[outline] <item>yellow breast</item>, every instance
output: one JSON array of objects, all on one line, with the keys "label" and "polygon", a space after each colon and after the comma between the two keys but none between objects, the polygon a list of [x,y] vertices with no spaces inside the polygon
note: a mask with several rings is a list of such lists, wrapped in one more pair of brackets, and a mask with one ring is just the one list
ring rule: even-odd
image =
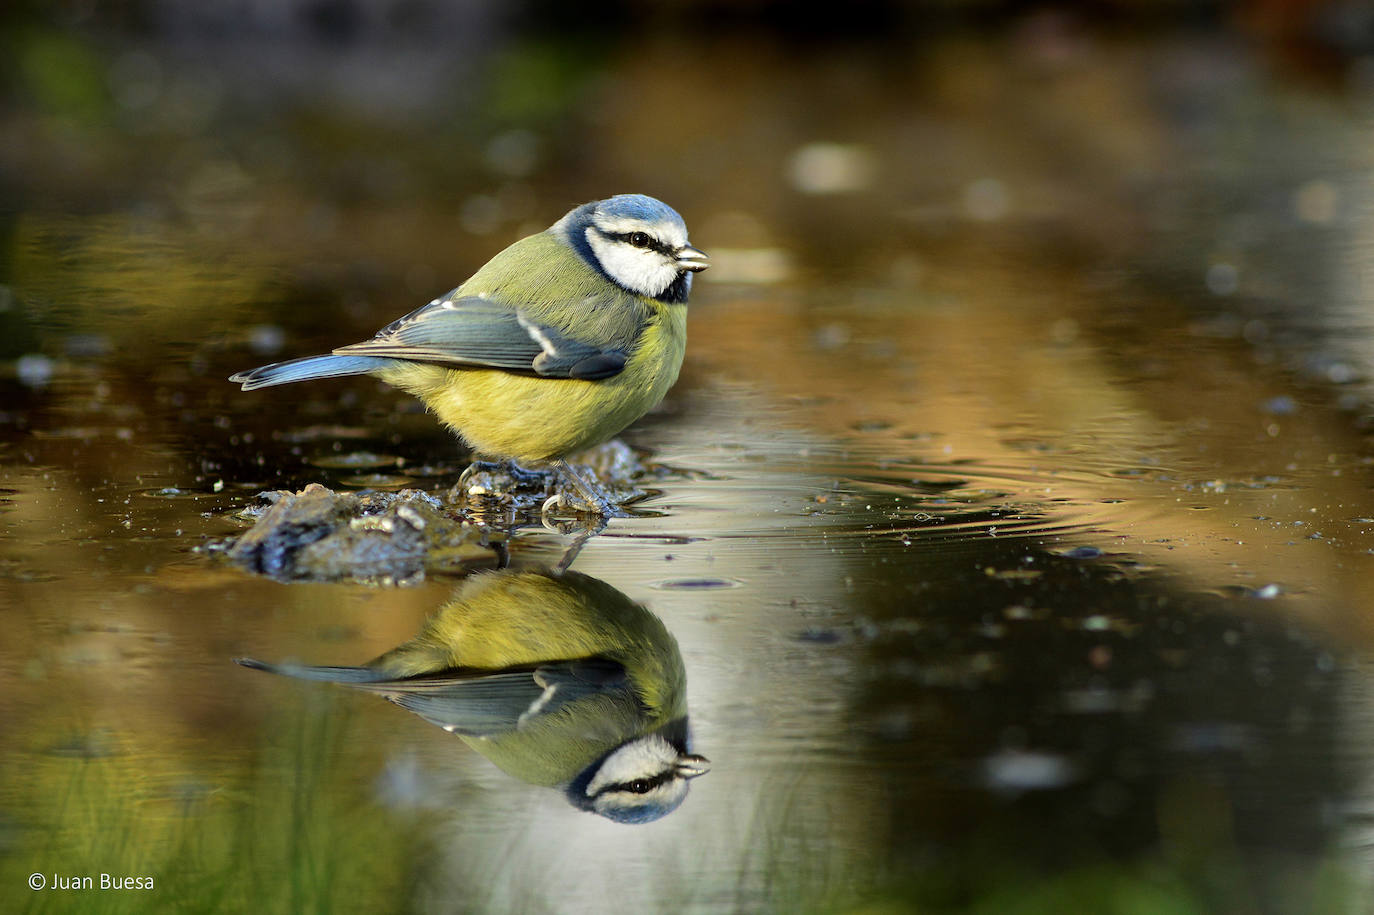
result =
[{"label": "yellow breast", "polygon": [[421,398],[443,423],[454,429],[479,455],[542,463],[607,441],[658,404],[678,377],[686,346],[686,305],[655,303],[623,370],[613,377],[594,381],[546,378],[514,374],[497,370],[449,368],[408,362],[379,373],[384,380]]}]

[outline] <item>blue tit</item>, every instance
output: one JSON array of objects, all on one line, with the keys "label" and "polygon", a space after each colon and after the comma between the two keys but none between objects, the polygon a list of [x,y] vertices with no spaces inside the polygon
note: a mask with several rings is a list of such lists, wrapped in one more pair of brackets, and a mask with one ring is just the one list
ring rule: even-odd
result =
[{"label": "blue tit", "polygon": [[237,659],[241,665],[304,679],[333,682],[376,693],[459,737],[505,772],[531,784],[561,788],[570,804],[620,822],[639,823],[655,820],[677,808],[688,793],[689,781],[709,770],[708,760],[690,752],[684,665],[676,642],[659,618],[605,582],[573,572],[539,570],[493,571],[471,575],[414,638],[361,667],[306,667]]},{"label": "blue tit", "polygon": [[478,454],[502,460],[552,464],[582,499],[583,506],[605,515],[618,514],[608,498],[567,464],[565,456],[607,441],[659,403],[677,378],[685,351],[687,302],[694,273],[708,268],[707,255],[690,245],[684,220],[672,207],[645,195],[621,195],[576,207],[548,229],[509,245],[456,289],[384,327],[372,339],[335,349],[332,353],[268,365],[230,376],[246,390],[311,379],[371,374],[418,397]]}]

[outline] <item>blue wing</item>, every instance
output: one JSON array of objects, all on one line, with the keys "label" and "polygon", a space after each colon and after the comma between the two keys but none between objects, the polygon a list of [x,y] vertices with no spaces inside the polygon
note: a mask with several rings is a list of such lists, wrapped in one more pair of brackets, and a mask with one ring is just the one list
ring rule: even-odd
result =
[{"label": "blue wing", "polygon": [[482,367],[549,377],[595,380],[610,377],[622,371],[629,355],[624,350],[600,347],[572,338],[550,326],[534,322],[518,310],[488,298],[476,296],[456,297],[457,290],[383,327],[373,339],[333,350],[335,356],[395,359],[464,367]]},{"label": "blue wing", "polygon": [[534,719],[558,714],[565,706],[592,695],[618,693],[634,701],[622,666],[611,661],[593,660],[548,663],[526,670],[510,670],[492,673],[444,675],[348,684],[380,695],[446,731],[467,736],[493,736],[522,729]]},{"label": "blue wing", "polygon": [[524,668],[497,671],[453,670],[418,677],[392,678],[376,668],[320,667],[272,664],[248,658],[234,660],[243,666],[300,679],[338,683],[376,693],[445,730],[467,736],[490,736],[517,731],[539,717],[555,715],[569,704],[593,695],[614,696],[627,703],[640,704],[620,663],[601,658],[548,662]]},{"label": "blue wing", "polygon": [[628,701],[635,701],[623,665],[602,659],[545,663],[528,669],[493,672],[459,672],[395,680],[352,682],[348,684],[378,694],[448,732],[469,736],[492,736],[521,729],[537,717],[555,715],[569,704],[593,695],[619,694]]}]

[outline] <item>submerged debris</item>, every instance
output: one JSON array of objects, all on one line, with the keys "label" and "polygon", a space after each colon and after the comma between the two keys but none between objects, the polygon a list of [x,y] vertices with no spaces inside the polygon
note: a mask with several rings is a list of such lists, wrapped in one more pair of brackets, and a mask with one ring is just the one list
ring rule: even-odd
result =
[{"label": "submerged debris", "polygon": [[279,491],[262,493],[262,504],[245,509],[241,517],[256,519],[255,525],[228,548],[228,559],[254,572],[282,580],[412,582],[422,580],[426,572],[455,572],[496,562],[497,552],[489,531],[446,515],[438,498],[413,488],[396,492],[336,492],[314,482],[299,492]]}]

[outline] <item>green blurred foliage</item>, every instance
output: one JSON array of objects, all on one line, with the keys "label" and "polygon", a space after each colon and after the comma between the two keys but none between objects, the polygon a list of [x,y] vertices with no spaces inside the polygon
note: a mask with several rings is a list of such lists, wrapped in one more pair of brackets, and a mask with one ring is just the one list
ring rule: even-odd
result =
[{"label": "green blurred foliage", "polygon": [[[0,897],[6,911],[118,913],[143,911],[301,913],[408,911],[414,869],[424,857],[414,827],[370,799],[369,785],[357,779],[356,746],[349,747],[347,724],[327,709],[333,698],[321,692],[322,703],[280,715],[247,771],[215,771],[169,747],[146,753],[130,745],[147,735],[130,736],[127,743],[104,736],[94,752],[48,753],[21,767],[11,756],[5,776],[10,810],[16,797],[28,799],[7,853],[0,861]],[[26,880],[32,874],[142,876],[153,878],[152,890],[28,890]]]},{"label": "green blurred foliage", "polygon": [[576,37],[566,37],[561,39],[527,40],[517,42],[501,50],[492,60],[488,75],[491,91],[486,104],[488,112],[497,120],[521,124],[546,122],[568,112],[593,82],[612,47]]},{"label": "green blurred foliage", "polygon": [[77,33],[32,29],[19,33],[11,43],[18,66],[19,94],[49,114],[87,122],[99,122],[108,118],[111,101],[105,82],[104,63],[100,55]]}]

